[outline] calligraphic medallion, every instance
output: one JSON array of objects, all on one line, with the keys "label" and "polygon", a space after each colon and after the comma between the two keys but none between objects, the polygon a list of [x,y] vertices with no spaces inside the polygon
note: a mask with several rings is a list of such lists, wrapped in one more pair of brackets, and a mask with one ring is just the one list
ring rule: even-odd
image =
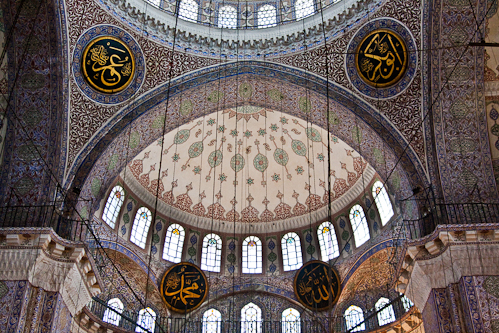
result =
[{"label": "calligraphic medallion", "polygon": [[119,92],[126,88],[130,84],[133,79],[135,71],[135,60],[133,54],[127,45],[121,39],[111,36],[102,36],[91,41],[86,47],[83,53],[82,62],[82,66],[83,75],[88,84],[98,91],[104,93],[111,94]]},{"label": "calligraphic medallion", "polygon": [[360,77],[369,85],[377,87],[388,87],[393,85],[398,82],[407,69],[408,58],[406,45],[403,39],[393,31],[386,29],[378,29],[368,34],[361,42],[358,47],[356,53],[355,64]]},{"label": "calligraphic medallion", "polygon": [[341,282],[336,271],[326,263],[318,260],[314,260],[306,263],[296,274],[294,280],[294,291],[297,298],[301,304],[311,310],[321,311],[329,309],[337,302],[341,288]]},{"label": "calligraphic medallion", "polygon": [[171,267],[164,275],[160,287],[162,297],[168,308],[176,312],[183,313],[187,313],[199,307],[204,301],[208,293],[208,285],[206,277],[203,271],[197,266],[193,264],[185,262],[182,262]]}]

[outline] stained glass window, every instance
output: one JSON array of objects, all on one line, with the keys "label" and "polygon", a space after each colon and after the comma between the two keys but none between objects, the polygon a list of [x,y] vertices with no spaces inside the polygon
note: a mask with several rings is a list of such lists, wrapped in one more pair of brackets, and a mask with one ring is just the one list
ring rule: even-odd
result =
[{"label": "stained glass window", "polygon": [[198,10],[199,6],[197,2],[194,0],[182,0],[180,1],[179,10],[179,17],[183,18],[185,20],[193,22],[196,22],[198,17]]},{"label": "stained glass window", "polygon": [[221,238],[217,235],[212,233],[205,236],[203,242],[201,268],[203,270],[214,272],[220,272],[221,260],[221,256],[222,242]]},{"label": "stained glass window", "polygon": [[395,316],[394,312],[393,307],[391,304],[387,306],[386,305],[390,303],[389,299],[382,297],[376,302],[375,306],[377,311],[377,315],[379,326],[383,326],[387,324],[391,323],[395,321]]},{"label": "stained glass window", "polygon": [[375,203],[381,218],[382,225],[386,224],[394,214],[392,205],[385,187],[380,180],[374,183],[372,190],[372,194],[374,198]]},{"label": "stained glass window", "polygon": [[179,263],[181,261],[182,251],[184,241],[185,237],[185,233],[184,229],[181,225],[177,224],[173,224],[168,227],[166,234],[163,255],[163,259],[168,260],[175,263]]},{"label": "stained glass window", "polygon": [[[415,304],[405,295],[403,295],[401,299],[403,306],[406,312],[410,310],[410,308]],[[399,294],[402,295],[402,293]]]},{"label": "stained glass window", "polygon": [[298,235],[294,232],[290,232],[283,236],[281,240],[282,253],[283,257],[283,267],[284,271],[296,270],[302,266],[302,255],[300,239]]},{"label": "stained glass window", "polygon": [[151,308],[147,307],[147,308],[140,310],[137,322],[137,324],[148,330],[145,330],[138,326],[136,327],[135,332],[145,332],[149,333],[150,332],[154,332],[155,322],[156,318],[156,314]]},{"label": "stained glass window", "polygon": [[295,3],[295,15],[297,20],[307,17],[313,14],[315,10],[314,8],[314,4],[313,0],[297,0]]},{"label": "stained glass window", "polygon": [[335,258],[339,256],[339,249],[334,227],[331,222],[326,221],[319,226],[318,231],[318,236],[319,244],[321,249],[322,261],[328,261]]},{"label": "stained glass window", "polygon": [[144,249],[146,244],[147,234],[149,230],[152,218],[151,212],[145,207],[141,207],[136,213],[131,233],[130,240],[131,242]]},{"label": "stained glass window", "polygon": [[262,244],[259,238],[255,236],[249,236],[243,241],[242,250],[243,259],[242,272],[245,273],[262,273]]},{"label": "stained glass window", "polygon": [[102,217],[105,222],[112,228],[114,228],[119,212],[124,201],[125,195],[123,188],[120,186],[115,186],[110,193],[105,206]]},{"label": "stained glass window", "polygon": [[351,330],[351,332],[355,332],[364,331],[365,329],[364,316],[361,308],[357,306],[353,305],[349,306],[351,307],[348,307],[344,314],[344,318],[346,323],[347,330]]},{"label": "stained glass window", "polygon": [[357,204],[352,207],[350,211],[350,220],[352,227],[354,235],[355,243],[356,247],[358,247],[365,243],[370,238],[368,226],[366,218],[364,212],[363,208]]},{"label": "stained glass window", "polygon": [[282,312],[281,320],[282,322],[282,332],[285,333],[300,333],[301,331],[300,318],[300,314],[297,310],[292,308],[288,308]]},{"label": "stained glass window", "polygon": [[237,12],[235,7],[228,5],[226,5],[219,8],[218,17],[218,24],[219,28],[226,28],[233,29],[237,28]]},{"label": "stained glass window", "polygon": [[243,307],[241,311],[241,333],[260,333],[262,332],[261,328],[262,324],[261,310],[258,306],[253,303],[249,303]]},{"label": "stained glass window", "polygon": [[205,311],[203,315],[203,324],[202,333],[221,333],[221,314],[218,310],[214,309],[210,309],[206,311]]},{"label": "stained glass window", "polygon": [[258,18],[258,27],[261,28],[276,26],[277,14],[276,7],[271,5],[266,4],[266,5],[259,6],[257,20]]},{"label": "stained glass window", "polygon": [[[104,313],[103,320],[104,322],[109,323],[118,327],[120,322],[121,316],[119,315],[123,312],[124,306],[120,299],[116,298],[114,298],[109,300],[107,304],[108,306],[110,308],[107,308]],[[115,311],[108,309],[111,308],[115,310]]]}]

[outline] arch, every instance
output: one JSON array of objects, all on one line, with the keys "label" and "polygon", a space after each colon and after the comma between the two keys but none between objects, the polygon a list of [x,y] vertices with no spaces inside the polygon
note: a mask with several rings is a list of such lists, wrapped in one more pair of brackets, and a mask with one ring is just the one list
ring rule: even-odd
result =
[{"label": "arch", "polygon": [[381,222],[383,226],[389,221],[394,214],[393,208],[389,197],[387,191],[385,187],[381,181],[376,181],[373,185],[372,190],[372,194],[381,219]]},{"label": "arch", "polygon": [[300,312],[297,310],[292,308],[288,308],[283,311],[281,315],[282,328],[282,332],[285,333],[301,333],[301,331]]},{"label": "arch", "polygon": [[282,253],[283,261],[283,267],[284,271],[296,270],[302,266],[303,261],[302,256],[301,243],[298,234],[293,232],[289,232],[282,237],[281,242]]},{"label": "arch", "polygon": [[376,303],[375,305],[377,313],[377,317],[379,326],[383,326],[390,323],[394,322],[396,320],[395,315],[393,308],[394,307],[390,304],[390,300],[384,297],[381,297]]},{"label": "arch", "polygon": [[360,247],[362,245],[368,240],[370,239],[369,229],[363,208],[359,204],[355,204],[350,210],[350,215],[349,213],[350,220],[352,227],[356,247]]},{"label": "arch", "polygon": [[262,242],[258,237],[254,236],[249,236],[244,239],[242,246],[242,273],[251,273],[253,274],[258,273],[262,273]]},{"label": "arch", "polygon": [[276,7],[272,5],[266,4],[265,5],[261,5],[258,10],[257,16],[258,24],[258,28],[263,28],[272,27],[277,25],[277,14]]},{"label": "arch", "polygon": [[260,308],[255,304],[251,302],[244,306],[241,310],[241,333],[262,333],[262,313]]},{"label": "arch", "polygon": [[213,233],[210,233],[204,237],[202,250],[201,269],[204,270],[214,272],[220,272],[221,262],[221,256],[222,242],[221,237]]},{"label": "arch", "polygon": [[221,327],[222,317],[221,313],[217,310],[213,308],[211,308],[204,312],[202,321],[203,323],[202,333],[221,333]]},{"label": "arch", "polygon": [[347,329],[348,330],[352,330],[349,332],[355,332],[364,331],[366,328],[364,321],[364,315],[362,310],[359,306],[352,305],[346,309],[344,313],[344,317]]},{"label": "arch", "polygon": [[307,17],[314,14],[315,10],[314,5],[314,1],[312,0],[296,0],[295,3],[295,14],[296,20],[299,20]]},{"label": "arch", "polygon": [[230,5],[226,5],[219,7],[218,14],[218,27],[221,28],[236,29],[237,27],[237,11],[235,7]]},{"label": "arch", "polygon": [[414,306],[414,303],[405,295],[401,293],[399,294],[402,296],[401,299],[405,312],[409,311],[412,306]]},{"label": "arch", "polygon": [[150,332],[154,332],[156,316],[156,313],[149,307],[142,309],[139,312],[138,318],[137,320],[137,324],[142,326],[143,328],[147,329],[147,331],[138,326],[136,327],[135,332],[145,332],[143,333]]},{"label": "arch", "polygon": [[179,6],[178,16],[185,20],[192,22],[197,22],[199,9],[199,3],[194,0],[181,0]]},{"label": "arch", "polygon": [[117,185],[111,191],[106,202],[105,207],[103,211],[102,218],[110,227],[114,229],[120,210],[124,202],[125,194],[124,190],[121,186]]},{"label": "arch", "polygon": [[144,249],[146,243],[148,231],[150,227],[151,223],[152,217],[150,210],[145,207],[142,207],[137,210],[132,228],[130,237],[130,241],[136,245]]},{"label": "arch", "polygon": [[318,238],[321,251],[322,261],[328,261],[335,258],[339,256],[339,250],[338,243],[334,227],[332,223],[328,221],[321,224],[318,228],[317,232],[318,234]]},{"label": "arch", "polygon": [[[303,87],[313,87],[310,93],[318,99],[324,99],[327,91],[331,109],[336,108],[334,134],[353,148],[359,145],[354,139],[351,128],[345,125],[355,123],[362,131],[362,141],[377,142],[381,144],[384,150],[386,163],[396,164],[399,157],[403,156],[396,170],[396,185],[393,185],[394,177],[388,178],[388,185],[396,187],[400,197],[412,195],[412,188],[419,187],[424,188],[428,183],[423,165],[412,148],[405,149],[407,141],[387,118],[355,94],[340,86],[330,82],[326,88],[327,81],[304,71],[269,62],[249,61],[239,61],[201,69],[172,80],[171,85],[170,103],[181,105],[179,101],[206,95],[204,91],[213,91],[213,82],[218,82],[220,73],[221,86],[233,86],[242,74],[247,79],[259,79],[263,91],[271,77],[272,83],[279,91],[299,94]],[[125,145],[128,139],[127,129],[134,128],[139,124],[151,124],[156,119],[165,115],[161,111],[166,101],[168,85],[164,84],[151,90],[116,113],[106,126],[99,129],[79,152],[66,177],[65,189],[78,188],[82,190],[80,196],[100,201],[105,192],[92,190],[92,180],[98,178],[104,188],[108,188],[127,163],[124,157],[116,156],[117,147]],[[289,113],[303,119],[308,119],[318,126],[327,128],[326,120],[318,108],[313,107],[310,113],[284,108],[281,103],[270,98],[265,98],[247,102],[252,105]],[[175,112],[167,114],[167,132],[193,119],[217,111],[216,103],[209,103],[202,99],[202,103],[187,115],[179,117]],[[150,128],[137,134],[139,144],[134,148],[129,148],[128,161],[161,136],[163,130],[156,128]],[[378,164],[373,150],[362,151],[362,155],[375,169]],[[237,92],[227,91],[225,101],[227,108],[236,105],[235,98]],[[91,215],[97,208],[82,201],[77,204],[78,209],[85,208]],[[389,176],[384,169],[379,168],[378,172],[381,177]],[[415,204],[410,210],[415,217],[419,214]]]},{"label": "arch", "polygon": [[[120,326],[119,325],[121,318],[120,314],[124,311],[124,306],[122,302],[119,298],[111,298],[107,303],[108,307],[110,307],[105,310],[103,317],[103,322],[109,323],[116,326]],[[111,310],[110,308],[114,309],[115,311]]]},{"label": "arch", "polygon": [[166,234],[163,255],[163,259],[176,263],[181,262],[182,250],[185,237],[185,230],[181,225],[177,224],[173,224],[168,227]]}]

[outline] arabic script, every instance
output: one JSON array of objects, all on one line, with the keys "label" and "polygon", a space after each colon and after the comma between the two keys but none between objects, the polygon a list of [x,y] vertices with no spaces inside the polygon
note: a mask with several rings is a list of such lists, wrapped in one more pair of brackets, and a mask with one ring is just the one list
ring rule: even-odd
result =
[{"label": "arabic script", "polygon": [[408,56],[405,43],[402,38],[392,31],[385,29],[379,29],[372,32],[365,37],[359,45],[356,55],[356,62],[357,70],[361,78],[368,84],[378,87],[387,87],[396,83],[404,74],[407,67],[407,60]]}]

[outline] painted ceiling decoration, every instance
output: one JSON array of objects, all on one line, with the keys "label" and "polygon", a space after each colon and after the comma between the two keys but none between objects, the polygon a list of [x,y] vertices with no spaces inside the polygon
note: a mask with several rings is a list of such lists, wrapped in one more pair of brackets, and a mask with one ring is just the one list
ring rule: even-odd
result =
[{"label": "painted ceiling decoration", "polygon": [[[147,147],[132,160],[122,174],[127,184],[132,187],[140,187],[139,192],[155,197],[158,185],[159,156],[163,155],[163,161],[159,185],[159,199],[175,209],[204,218],[226,221],[255,223],[277,221],[308,214],[326,206],[328,199],[328,138],[331,151],[331,202],[339,199],[355,186],[365,187],[372,177],[371,171],[362,178],[369,165],[357,152],[336,136],[327,134],[322,128],[290,115],[257,106],[245,106],[234,109],[230,108],[194,120],[177,128]],[[161,139],[166,143],[161,153]],[[245,83],[239,87],[247,93]]]}]

